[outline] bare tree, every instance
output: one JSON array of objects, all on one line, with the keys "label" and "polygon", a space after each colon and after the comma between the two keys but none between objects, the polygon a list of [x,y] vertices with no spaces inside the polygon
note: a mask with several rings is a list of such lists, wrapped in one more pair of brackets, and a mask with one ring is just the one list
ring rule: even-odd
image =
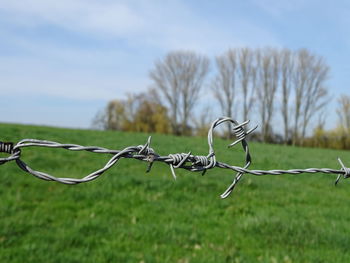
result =
[{"label": "bare tree", "polygon": [[311,118],[317,114],[328,102],[328,91],[325,83],[328,78],[329,71],[329,67],[324,63],[322,58],[316,58],[316,59],[310,69],[310,76],[307,87],[306,92],[306,97],[305,103],[303,109],[302,136],[303,140],[305,138],[307,129],[310,123]]},{"label": "bare tree", "polygon": [[257,51],[256,55],[258,66],[257,79],[258,83],[258,87],[257,91],[259,98],[258,102],[260,115],[262,126],[262,130],[261,135],[263,141],[269,141],[272,136],[272,127],[271,123],[274,112],[274,102],[279,82],[280,73],[279,66],[280,66],[278,53],[275,49],[266,48]]},{"label": "bare tree", "polygon": [[[236,61],[237,53],[235,50],[230,50],[222,55],[216,58],[216,63],[218,71],[213,81],[211,86],[215,97],[218,101],[220,105],[223,114],[229,117],[233,116],[233,109],[235,98],[235,85],[236,69],[237,65]],[[230,125],[227,126],[228,131],[227,133],[229,137],[230,131]]]},{"label": "bare tree", "polygon": [[303,49],[298,51],[296,55],[296,59],[295,63],[296,65],[295,70],[293,76],[293,83],[294,97],[295,101],[294,102],[295,107],[294,110],[294,116],[293,139],[293,145],[296,145],[298,138],[300,134],[300,124],[299,124],[302,112],[302,107],[305,94],[306,86],[308,75],[307,71],[309,66],[308,63],[308,55],[309,57],[308,51]]},{"label": "bare tree", "polygon": [[284,128],[284,142],[285,144],[289,141],[290,137],[290,128],[289,123],[290,119],[289,117],[290,109],[289,100],[291,89],[291,85],[293,70],[293,56],[292,52],[288,49],[283,49],[280,54],[281,60],[281,82],[282,100],[281,111],[283,120]]},{"label": "bare tree", "polygon": [[325,63],[322,58],[310,53],[307,49],[302,49],[297,52],[296,59],[296,66],[294,71],[293,86],[295,97],[294,122],[293,141],[294,146],[300,138],[301,144],[306,134],[307,129],[311,119],[318,112],[325,106],[328,100],[328,92],[325,83],[328,78],[329,72],[329,68]]},{"label": "bare tree", "polygon": [[254,95],[256,88],[256,67],[254,64],[254,53],[251,49],[247,48],[242,48],[238,50],[238,58],[237,73],[242,93],[243,105],[243,120],[247,120],[249,117],[248,115],[253,105],[254,99]]},{"label": "bare tree", "polygon": [[[169,106],[172,127],[174,134],[184,134],[188,133],[188,121],[192,115],[192,111],[198,98],[204,80],[209,70],[209,61],[206,57],[190,51],[175,51],[167,54],[164,59],[158,60],[155,64],[155,68],[150,71],[150,77],[154,84],[154,88],[160,92]],[[179,126],[179,120],[181,124],[181,130]]]},{"label": "bare tree", "polygon": [[337,112],[339,119],[340,125],[345,131],[350,132],[350,96],[344,95],[343,95],[339,97],[338,102],[339,108],[338,106]]}]

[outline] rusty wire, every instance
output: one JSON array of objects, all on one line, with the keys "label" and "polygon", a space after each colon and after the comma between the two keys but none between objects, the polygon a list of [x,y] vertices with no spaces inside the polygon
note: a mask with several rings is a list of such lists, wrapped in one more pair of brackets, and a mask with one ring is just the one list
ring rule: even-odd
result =
[{"label": "rusty wire", "polygon": [[[118,162],[122,158],[129,158],[149,162],[148,167],[146,172],[149,172],[154,162],[163,162],[170,166],[172,176],[176,179],[175,169],[181,168],[193,172],[202,172],[203,176],[206,171],[215,167],[232,170],[236,173],[232,182],[221,196],[221,198],[225,198],[229,196],[244,174],[261,175],[302,174],[300,173],[316,173],[337,174],[338,176],[335,182],[337,185],[342,175],[345,179],[350,177],[350,168],[345,167],[342,161],[338,159],[341,166],[340,170],[325,168],[292,169],[288,170],[250,170],[248,169],[252,161],[246,137],[257,128],[257,126],[247,131],[243,128],[250,122],[248,121],[239,124],[237,121],[227,117],[221,117],[213,122],[208,132],[208,141],[209,151],[207,156],[195,155],[191,153],[178,153],[161,156],[154,151],[150,146],[151,142],[151,136],[144,145],[132,146],[127,147],[122,150],[113,150],[101,147],[93,146],[84,146],[73,144],[63,144],[51,141],[31,139],[20,140],[17,144],[0,142],[0,151],[11,155],[5,158],[0,158],[0,165],[10,161],[15,161],[20,168],[38,178],[49,181],[54,181],[66,184],[77,184],[92,181],[100,176]],[[21,155],[21,149],[32,146],[54,148],[62,148],[73,151],[86,151],[103,154],[111,154],[113,155],[107,163],[101,168],[80,179],[78,178],[62,178],[55,177],[46,173],[34,170],[28,166],[25,162],[20,159]],[[233,132],[236,137],[235,141],[228,146],[231,147],[241,142],[245,154],[245,164],[243,167],[231,165],[223,162],[217,161],[213,145],[213,130],[224,122],[230,122],[233,126]]]}]

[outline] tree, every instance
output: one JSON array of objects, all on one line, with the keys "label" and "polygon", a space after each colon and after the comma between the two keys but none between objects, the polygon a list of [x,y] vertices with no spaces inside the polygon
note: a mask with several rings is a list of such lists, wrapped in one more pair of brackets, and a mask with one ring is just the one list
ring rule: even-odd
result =
[{"label": "tree", "polygon": [[146,93],[134,94],[127,94],[127,98],[123,100],[119,99],[110,101],[103,111],[99,111],[93,121],[93,126],[96,128],[103,128],[109,130],[131,131],[142,132],[169,133],[171,129],[168,115],[167,108],[158,101],[153,95],[152,90]]},{"label": "tree", "polygon": [[296,55],[296,65],[295,70],[293,76],[293,80],[294,100],[295,98],[294,106],[295,104],[294,112],[294,116],[293,139],[293,145],[296,145],[300,132],[298,131],[300,130],[299,125],[299,121],[301,114],[301,110],[303,103],[303,99],[305,95],[305,89],[307,77],[307,69],[308,67],[307,62],[307,58],[306,56],[308,55],[306,50],[300,50]]},{"label": "tree", "polygon": [[243,120],[248,120],[249,116],[248,115],[253,105],[254,99],[254,95],[256,88],[256,67],[254,64],[254,53],[252,49],[246,48],[242,48],[238,50],[237,74],[240,83],[240,87],[242,92],[243,108]]},{"label": "tree", "polygon": [[199,93],[202,87],[203,82],[209,70],[209,61],[206,57],[190,51],[175,51],[169,53],[161,60],[156,61],[155,66],[150,72],[150,77],[153,82],[153,86],[163,97],[167,104],[170,112],[170,117],[172,129],[175,134],[187,134],[189,130],[188,120],[192,117],[192,111],[199,97]]},{"label": "tree", "polygon": [[166,134],[170,132],[170,124],[169,120],[167,116],[167,109],[162,105],[155,102],[148,98],[144,97],[138,101],[138,107],[135,114],[132,124],[133,124],[133,131],[141,132],[154,133],[161,133]]},{"label": "tree", "polygon": [[302,138],[304,139],[306,136],[306,132],[308,127],[310,123],[311,118],[317,114],[329,101],[328,96],[328,91],[326,86],[324,86],[325,82],[328,78],[329,69],[327,65],[324,64],[323,59],[318,57],[311,68],[310,78],[307,86],[306,93],[306,98],[305,103],[303,108],[302,131]]},{"label": "tree", "polygon": [[125,103],[121,100],[112,100],[107,104],[106,111],[106,117],[107,115],[106,121],[107,121],[106,125],[106,129],[109,130],[123,130],[125,125],[126,112],[125,111]]},{"label": "tree", "polygon": [[[254,95],[256,88],[256,67],[254,64],[254,51],[248,48],[239,48],[237,49],[231,49],[216,58],[217,73],[212,82],[211,86],[215,97],[219,103],[223,115],[232,117],[235,114],[234,109],[237,104],[236,101],[242,101],[243,111],[243,120],[248,120],[248,115],[253,105],[254,99]],[[228,124],[228,130],[227,135],[230,136],[230,125]]]},{"label": "tree", "polygon": [[327,81],[329,73],[329,68],[324,62],[322,57],[317,56],[305,49],[302,49],[297,52],[293,77],[293,86],[295,97],[294,123],[293,140],[293,146],[297,143],[298,139],[301,139],[301,145],[305,137],[308,126],[312,117],[324,107],[328,101],[328,92],[325,83]]},{"label": "tree", "polygon": [[290,127],[289,123],[290,119],[290,110],[289,99],[291,91],[291,86],[294,63],[293,57],[293,53],[288,49],[284,49],[280,52],[281,62],[281,82],[282,98],[281,111],[283,120],[284,128],[284,142],[285,144],[289,141],[290,137]]},{"label": "tree", "polygon": [[350,133],[350,96],[344,95],[343,95],[339,97],[338,102],[339,107],[338,105],[337,113],[339,118],[339,122],[340,126],[346,133]]},{"label": "tree", "polygon": [[279,82],[280,72],[279,68],[280,64],[280,59],[277,50],[271,49],[259,49],[256,54],[257,60],[257,64],[258,68],[257,75],[257,93],[259,97],[258,103],[261,122],[262,128],[261,134],[263,142],[269,141],[272,137],[272,127],[271,123],[274,112],[274,102]]},{"label": "tree", "polygon": [[[235,50],[230,50],[222,55],[216,58],[216,63],[218,71],[217,74],[212,82],[212,89],[215,97],[219,103],[222,111],[225,116],[232,117],[233,115],[233,109],[235,98],[235,89],[236,65],[237,67],[236,58],[237,55]],[[229,137],[230,131],[230,125],[227,126],[228,131],[227,133]]]}]

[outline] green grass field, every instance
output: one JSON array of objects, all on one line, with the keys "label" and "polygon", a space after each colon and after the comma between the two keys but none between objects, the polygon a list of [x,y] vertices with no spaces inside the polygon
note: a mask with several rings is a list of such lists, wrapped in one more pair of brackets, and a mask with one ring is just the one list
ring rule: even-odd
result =
[{"label": "green grass field", "polygon": [[[341,181],[338,187],[334,187],[335,176],[325,174],[269,176],[258,177],[247,174],[230,197],[224,200],[218,198],[234,177],[231,172],[215,168],[209,171],[204,176],[177,169],[178,181],[173,180],[168,166],[157,162],[149,174],[144,173],[148,164],[139,161],[123,159],[116,165],[94,182],[72,186],[40,180],[21,171],[13,161],[0,166],[0,262],[180,262],[350,262],[350,181]],[[76,130],[18,125],[0,124],[0,141],[15,141],[25,138],[34,138],[86,145],[96,145],[121,150],[124,146],[145,144],[148,134]],[[253,159],[252,169],[280,169],[318,167],[340,168],[336,158],[340,156],[346,165],[350,166],[350,152],[330,150],[310,149],[251,143],[250,147]],[[103,166],[110,156],[83,152],[73,152],[61,149],[45,149],[36,147],[23,149],[22,157],[32,168],[58,176],[81,177]],[[161,135],[153,135],[152,146],[157,152],[163,155],[191,150],[193,154],[207,155],[208,149],[205,138],[186,138]],[[228,141],[215,139],[218,160],[242,166],[244,159],[244,154],[240,146],[227,150]]]}]

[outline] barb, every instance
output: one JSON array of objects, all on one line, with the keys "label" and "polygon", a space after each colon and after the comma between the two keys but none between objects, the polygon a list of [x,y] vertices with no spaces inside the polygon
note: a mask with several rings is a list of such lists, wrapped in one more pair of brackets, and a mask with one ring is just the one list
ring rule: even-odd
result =
[{"label": "barb", "polygon": [[[154,162],[162,162],[169,165],[173,178],[176,179],[175,169],[184,169],[193,172],[202,172],[203,176],[207,170],[215,168],[229,169],[236,173],[232,182],[226,190],[221,194],[221,198],[226,198],[231,194],[237,184],[242,178],[244,174],[250,174],[258,176],[265,175],[299,174],[304,173],[314,173],[337,174],[338,176],[335,182],[336,186],[342,176],[345,179],[350,177],[350,168],[347,168],[339,158],[338,160],[341,166],[340,170],[325,168],[292,169],[288,170],[249,170],[252,160],[246,138],[251,133],[258,127],[256,126],[246,131],[245,127],[249,122],[249,120],[239,124],[237,121],[227,117],[221,117],[213,122],[208,132],[208,141],[209,151],[207,156],[199,155],[194,155],[190,152],[186,153],[175,153],[164,156],[159,155],[150,147],[151,141],[151,136],[144,145],[132,146],[127,147],[121,150],[113,150],[96,146],[84,146],[73,144],[63,144],[56,142],[43,140],[27,139],[21,140],[16,144],[4,142],[0,142],[0,153],[10,154],[4,158],[0,158],[0,165],[10,161],[16,161],[17,165],[24,171],[40,179],[50,181],[54,181],[69,185],[88,182],[96,179],[118,162],[121,158],[129,158],[138,160],[148,162],[148,166],[146,172],[150,172]],[[21,149],[26,147],[38,147],[61,148],[73,151],[87,151],[102,154],[111,154],[112,156],[106,164],[101,168],[80,179],[78,178],[71,178],[55,177],[46,173],[32,169],[25,162],[20,159],[21,155]],[[245,164],[243,167],[231,165],[223,162],[217,161],[214,148],[213,133],[216,128],[226,121],[233,126],[232,130],[236,140],[227,147],[232,147],[240,143],[245,153]]]}]

